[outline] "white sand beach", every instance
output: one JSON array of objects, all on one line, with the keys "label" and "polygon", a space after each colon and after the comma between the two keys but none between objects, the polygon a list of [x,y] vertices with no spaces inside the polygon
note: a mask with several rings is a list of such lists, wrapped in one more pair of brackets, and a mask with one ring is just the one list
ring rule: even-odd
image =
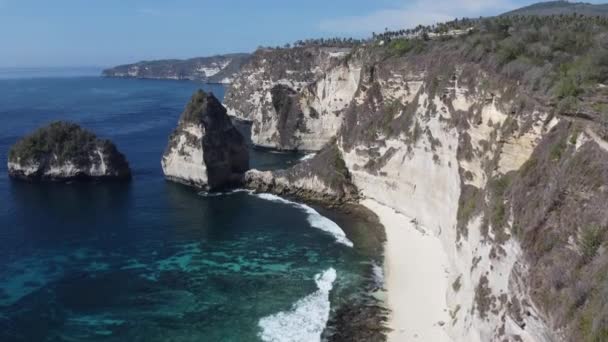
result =
[{"label": "white sand beach", "polygon": [[392,312],[390,316],[388,325],[392,330],[387,337],[389,342],[425,341],[434,342],[451,341],[444,329],[449,320],[449,315],[446,302],[446,294],[448,283],[447,270],[447,257],[438,238],[424,233],[423,229],[417,228],[411,219],[380,203],[367,199],[361,203],[375,212],[386,229],[387,241],[385,248],[385,284],[387,292],[387,303]]}]

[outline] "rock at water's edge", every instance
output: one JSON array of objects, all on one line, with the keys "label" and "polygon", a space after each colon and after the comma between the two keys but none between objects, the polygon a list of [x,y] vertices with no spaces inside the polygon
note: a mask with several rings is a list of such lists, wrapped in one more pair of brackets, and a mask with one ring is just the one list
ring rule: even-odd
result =
[{"label": "rock at water's edge", "polygon": [[249,158],[248,149],[244,138],[233,125],[223,106],[213,94],[198,90],[193,96],[180,118],[178,126],[169,139],[169,143],[163,156],[161,164],[166,178],[170,180],[208,190],[216,190],[238,184],[241,180],[242,176],[249,168]]},{"label": "rock at water's edge", "polygon": [[284,170],[267,171],[251,170],[247,172],[243,178],[244,186],[257,192],[265,192],[272,193],[282,196],[288,196],[297,198],[303,201],[321,203],[330,206],[339,206],[346,203],[358,202],[359,196],[359,191],[352,181],[350,173],[346,167],[341,153],[335,143],[331,142],[311,159],[303,161],[288,169]]},{"label": "rock at water's edge", "polygon": [[73,123],[65,122],[54,122],[19,140],[9,151],[8,166],[9,177],[26,180],[37,180],[60,181],[77,179],[82,180],[123,180],[131,178],[131,172],[125,156],[117,150],[116,146],[109,140],[99,139],[92,133]]}]

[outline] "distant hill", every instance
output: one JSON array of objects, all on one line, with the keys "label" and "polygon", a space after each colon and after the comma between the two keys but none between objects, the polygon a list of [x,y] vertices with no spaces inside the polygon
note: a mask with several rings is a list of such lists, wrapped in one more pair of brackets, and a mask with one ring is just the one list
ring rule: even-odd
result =
[{"label": "distant hill", "polygon": [[184,60],[174,59],[150,61],[143,61],[132,64],[121,65],[109,69],[103,70],[102,75],[107,77],[130,78],[161,79],[188,80],[196,80],[211,83],[230,83],[237,72],[239,72],[241,65],[249,59],[250,55],[241,53],[237,54],[218,55],[209,57],[200,57]]},{"label": "distant hill", "polygon": [[608,16],[608,4],[593,4],[581,2],[555,1],[549,1],[547,2],[543,2],[520,8],[503,14],[503,16],[522,15],[535,15],[544,16],[566,14],[573,14],[575,13],[588,16]]}]

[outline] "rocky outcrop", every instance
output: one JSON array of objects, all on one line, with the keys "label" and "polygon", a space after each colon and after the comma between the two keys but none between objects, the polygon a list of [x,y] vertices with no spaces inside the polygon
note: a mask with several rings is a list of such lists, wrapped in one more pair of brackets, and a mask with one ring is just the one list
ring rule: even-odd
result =
[{"label": "rocky outcrop", "polygon": [[249,156],[247,146],[244,138],[232,124],[226,110],[213,94],[199,90],[193,96],[180,118],[178,126],[169,139],[168,145],[162,159],[162,168],[167,179],[208,190],[217,190],[232,185],[239,184],[243,175],[249,168]]},{"label": "rocky outcrop", "polygon": [[344,112],[356,90],[359,80],[361,63],[358,57],[350,54],[350,49],[323,47],[300,47],[291,49],[258,50],[244,66],[227,91],[225,102],[230,115],[253,122],[252,131],[252,140],[255,145],[285,150],[303,150],[318,151],[333,138],[341,126]]},{"label": "rocky outcrop", "polygon": [[202,81],[208,83],[222,83],[227,84],[231,83],[236,73],[240,71],[241,66],[249,59],[250,54],[229,54],[209,57],[201,57],[184,60],[168,60],[142,61],[137,63],[118,66],[109,69],[103,70],[102,74],[107,77],[128,78],[159,79],[186,80],[193,80]]},{"label": "rocky outcrop", "polygon": [[105,180],[123,180],[130,179],[131,173],[128,163],[124,155],[119,152],[114,144],[108,140],[99,139],[92,133],[72,123],[64,122],[54,122],[21,139],[10,149],[8,161],[8,171],[10,177],[31,181]]},{"label": "rocky outcrop", "polygon": [[358,189],[353,185],[350,173],[345,165],[341,153],[333,141],[321,151],[312,159],[306,160],[287,170],[267,171],[250,170],[244,176],[244,186],[258,192],[272,193],[284,196],[295,197],[308,202],[316,202],[331,206],[337,206],[357,201],[359,197]]}]

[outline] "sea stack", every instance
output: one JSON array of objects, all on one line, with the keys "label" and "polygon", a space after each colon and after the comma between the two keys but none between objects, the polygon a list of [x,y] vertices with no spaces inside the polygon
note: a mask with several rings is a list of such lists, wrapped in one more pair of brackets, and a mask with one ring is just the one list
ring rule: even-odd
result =
[{"label": "sea stack", "polygon": [[126,180],[131,178],[131,173],[128,162],[123,154],[118,151],[116,147],[111,141],[97,138],[93,133],[82,128],[76,124],[67,122],[54,122],[21,139],[10,149],[8,161],[8,172],[10,177],[31,181],[57,181],[80,180]]},{"label": "sea stack", "polygon": [[210,191],[217,190],[239,184],[243,175],[249,168],[249,157],[247,145],[244,138],[231,122],[226,110],[220,102],[213,94],[198,90],[193,96],[181,116],[177,127],[169,139],[168,145],[162,159],[162,167],[166,178],[170,180]]}]

